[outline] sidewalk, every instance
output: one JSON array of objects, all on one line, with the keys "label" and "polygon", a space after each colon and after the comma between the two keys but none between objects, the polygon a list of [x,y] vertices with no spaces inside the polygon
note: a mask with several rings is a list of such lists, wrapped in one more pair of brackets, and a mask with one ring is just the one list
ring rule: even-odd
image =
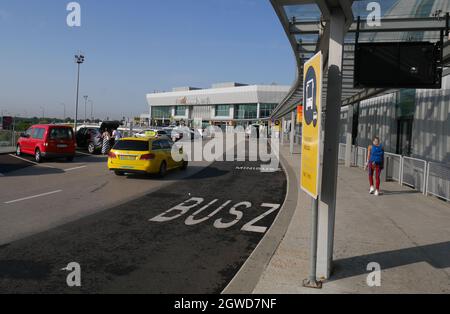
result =
[{"label": "sidewalk", "polygon": [[[310,221],[311,209],[310,198],[303,192],[298,193],[297,207],[286,234],[259,280],[254,290],[256,294],[275,293],[450,293],[450,204],[425,196],[420,193],[402,187],[397,183],[384,183],[382,189],[385,194],[378,198],[368,194],[367,174],[360,169],[339,167],[335,246],[335,268],[331,280],[325,283],[323,290],[312,290],[301,287],[301,282],[308,277],[309,269]],[[372,262],[378,262],[382,268],[382,286],[377,288],[369,288],[366,283],[368,274],[367,265]],[[289,178],[295,185],[299,180],[300,155],[289,155],[289,147],[281,147],[281,154],[295,173],[297,178]]]}]

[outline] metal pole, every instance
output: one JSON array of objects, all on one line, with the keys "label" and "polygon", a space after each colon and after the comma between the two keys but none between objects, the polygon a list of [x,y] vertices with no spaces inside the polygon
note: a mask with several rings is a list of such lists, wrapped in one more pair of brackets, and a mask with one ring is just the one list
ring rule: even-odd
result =
[{"label": "metal pole", "polygon": [[322,289],[322,282],[317,280],[317,259],[318,237],[318,219],[319,203],[318,199],[313,198],[312,207],[312,213],[311,236],[310,269],[310,274],[308,279],[303,282],[303,286],[309,288]]},{"label": "metal pole", "polygon": [[12,138],[12,146],[16,147],[14,146],[16,146],[15,131],[15,127],[16,119],[17,118],[13,117],[13,123]]},{"label": "metal pole", "polygon": [[91,106],[91,121],[95,120],[94,119],[93,111],[94,105],[94,104],[92,100],[90,100]]},{"label": "metal pole", "polygon": [[295,112],[294,110],[291,114],[291,124],[290,141],[290,151],[291,155],[294,154],[294,142],[295,138],[296,116]]},{"label": "metal pole", "polygon": [[84,122],[86,125],[87,117],[87,104],[88,96],[84,96],[85,104],[85,109],[84,118]]},{"label": "metal pole", "polygon": [[77,130],[78,120],[78,113],[79,95],[79,91],[80,73],[80,63],[78,63],[78,68],[77,85],[76,102],[75,120],[74,127],[74,131],[76,135]]}]

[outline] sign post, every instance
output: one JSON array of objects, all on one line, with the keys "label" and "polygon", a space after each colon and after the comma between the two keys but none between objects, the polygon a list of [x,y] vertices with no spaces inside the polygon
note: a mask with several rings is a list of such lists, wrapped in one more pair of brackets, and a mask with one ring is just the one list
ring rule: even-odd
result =
[{"label": "sign post", "polygon": [[301,188],[313,198],[312,207],[311,246],[311,269],[309,278],[303,281],[303,287],[314,288],[322,288],[322,283],[317,280],[317,258],[318,236],[318,221],[319,199],[320,175],[320,138],[322,113],[322,74],[323,66],[322,53],[320,52],[304,64],[304,85],[303,89],[304,95],[304,103],[302,124],[303,130],[302,150],[301,171]]}]

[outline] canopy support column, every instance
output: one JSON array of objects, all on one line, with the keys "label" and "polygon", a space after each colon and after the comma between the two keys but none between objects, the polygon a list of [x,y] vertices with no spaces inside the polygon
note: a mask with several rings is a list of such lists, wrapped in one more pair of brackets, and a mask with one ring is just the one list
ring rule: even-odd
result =
[{"label": "canopy support column", "polygon": [[350,168],[352,165],[352,160],[353,154],[352,156],[353,136],[353,120],[354,106],[349,104],[348,109],[347,125],[346,136],[346,148],[345,163],[345,167]]},{"label": "canopy support column", "polygon": [[324,140],[321,195],[319,210],[318,245],[317,274],[319,279],[328,279],[331,273],[334,245],[335,216],[337,187],[338,163],[339,138],[342,90],[342,76],[343,48],[344,38],[346,31],[346,19],[342,8],[332,8],[330,12],[330,31],[328,61],[328,85],[326,101],[326,112],[324,124]]}]

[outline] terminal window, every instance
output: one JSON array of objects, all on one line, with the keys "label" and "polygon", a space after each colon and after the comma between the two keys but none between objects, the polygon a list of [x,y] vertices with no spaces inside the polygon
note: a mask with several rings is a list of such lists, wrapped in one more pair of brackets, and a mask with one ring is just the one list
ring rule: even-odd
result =
[{"label": "terminal window", "polygon": [[229,105],[217,105],[216,108],[216,112],[215,116],[218,117],[229,117],[230,115],[230,110],[231,106]]},{"label": "terminal window", "polygon": [[277,106],[277,104],[261,104],[260,107],[260,118],[266,118],[270,117],[273,111]]},{"label": "terminal window", "polygon": [[170,119],[171,117],[171,108],[169,107],[153,107],[152,110],[153,119]]},{"label": "terminal window", "polygon": [[257,108],[257,104],[253,105],[249,104],[251,105],[237,105],[236,108],[236,113],[235,118],[238,119],[257,119],[257,113],[258,109]]},{"label": "terminal window", "polygon": [[186,114],[187,107],[185,106],[176,106],[175,112],[175,116],[185,116]]}]

